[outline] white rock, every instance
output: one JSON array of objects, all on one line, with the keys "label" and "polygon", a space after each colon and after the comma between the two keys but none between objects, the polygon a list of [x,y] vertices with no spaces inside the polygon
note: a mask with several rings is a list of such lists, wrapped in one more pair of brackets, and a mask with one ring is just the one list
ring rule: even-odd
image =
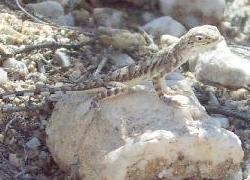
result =
[{"label": "white rock", "polygon": [[4,68],[0,68],[0,83],[1,85],[6,83],[8,80],[7,72],[4,70],[2,69]]},{"label": "white rock", "polygon": [[54,62],[58,64],[60,67],[64,67],[65,68],[70,67],[71,63],[70,61],[70,57],[68,56],[66,56],[68,55],[61,50],[63,49],[57,49],[54,55],[54,59],[53,57]]},{"label": "white rock", "polygon": [[67,7],[69,9],[75,8],[77,5],[81,3],[81,0],[54,0],[56,1],[62,5],[63,7]]},{"label": "white rock", "polygon": [[146,11],[148,12],[143,12],[142,15],[141,15],[144,22],[148,22],[154,19],[155,19],[156,16],[154,16],[156,15],[151,12]]},{"label": "white rock", "polygon": [[220,127],[224,128],[228,128],[230,125],[228,118],[222,117],[214,117],[214,120],[218,122],[220,126]]},{"label": "white rock", "polygon": [[195,72],[196,78],[201,81],[206,81],[220,84],[225,86],[234,87],[242,87],[250,84],[250,61],[234,54],[230,50],[227,46],[223,40],[218,46],[215,50],[208,51],[202,54],[195,60],[190,62],[190,66],[191,70]]},{"label": "white rock", "polygon": [[[248,26],[248,21],[247,23],[249,16],[249,8],[250,8],[248,0],[234,0],[230,2],[227,2],[227,4],[224,15],[228,22],[229,21],[232,26],[242,28],[240,29],[244,29],[245,24],[246,25]],[[244,31],[248,29],[247,26],[246,29]]]},{"label": "white rock", "polygon": [[54,22],[60,25],[65,26],[73,26],[75,25],[74,18],[72,14],[73,13],[68,13],[68,14],[61,16],[56,19],[54,19]]},{"label": "white rock", "polygon": [[[249,35],[250,31],[250,17],[248,17],[246,22],[245,23],[243,31],[244,33],[248,33]],[[250,8],[249,7],[249,9],[250,9]]]},{"label": "white rock", "polygon": [[28,73],[28,69],[25,63],[21,61],[17,61],[16,59],[10,58],[8,60],[4,61],[3,66],[4,69],[8,72],[14,75],[15,76],[26,76]]},{"label": "white rock", "polygon": [[228,180],[243,180],[243,175],[242,170],[239,170],[239,171],[230,177],[229,178]]},{"label": "white rock", "polygon": [[10,153],[9,155],[9,159],[8,159],[11,165],[12,165],[19,168],[21,165],[21,160],[17,155],[17,154]]},{"label": "white rock", "polygon": [[123,24],[124,26],[124,20],[125,14],[121,11],[115,9],[109,8],[95,8],[93,12],[93,17],[95,21],[98,25],[103,25],[101,26],[117,28],[122,27]]},{"label": "white rock", "polygon": [[213,24],[220,21],[223,17],[223,15],[225,7],[225,0],[172,0],[160,0],[160,8],[163,14],[171,16],[179,21],[183,24],[190,28],[193,27],[203,24]]},{"label": "white rock", "polygon": [[76,10],[72,11],[73,17],[74,15],[75,24],[80,26],[87,25],[90,21],[90,14],[87,10],[83,9],[78,9],[80,10]]},{"label": "white rock", "polygon": [[45,17],[53,19],[57,19],[59,17],[64,15],[64,9],[61,4],[55,1],[52,1],[48,0],[50,1],[45,1],[38,3],[31,3],[26,5],[28,9],[29,8],[31,9],[35,12],[44,16]]},{"label": "white rock", "polygon": [[31,149],[34,149],[39,147],[40,145],[41,147],[41,142],[40,141],[37,137],[33,137],[33,138],[29,140],[26,144],[27,147]]},{"label": "white rock", "polygon": [[111,46],[115,49],[126,50],[131,50],[136,48],[142,46],[146,45],[146,41],[143,35],[139,33],[133,33],[127,30],[121,29],[114,29],[103,27],[99,27],[98,29],[98,33],[100,33],[100,43],[104,44],[106,46]]},{"label": "white rock", "polygon": [[184,34],[186,30],[186,28],[181,24],[172,18],[168,16],[164,16],[153,20],[144,25],[143,28],[150,34],[154,36],[160,36],[164,34],[168,34],[173,36],[177,36],[178,37]]},{"label": "white rock", "polygon": [[121,54],[113,54],[112,57],[111,57],[117,69],[118,68],[122,68],[122,67],[130,65],[135,63],[135,61],[128,55],[123,53]]},{"label": "white rock", "polygon": [[188,82],[178,76],[166,81],[182,95],[173,96],[183,105],[178,107],[167,105],[160,100],[153,91],[152,85],[146,82],[144,85],[137,86],[134,91],[129,94],[102,101],[100,105],[100,111],[95,114],[93,109],[89,112],[89,107],[91,103],[91,98],[86,97],[79,95],[68,98],[58,104],[50,120],[47,130],[48,137],[47,144],[55,160],[62,169],[66,170],[72,167],[72,163],[78,161],[80,177],[89,180],[97,180],[102,179],[111,180],[140,179],[154,179],[157,177],[165,177],[169,179],[182,179],[190,177],[200,179],[206,178],[211,179],[227,178],[239,170],[241,162],[243,158],[243,152],[239,138],[233,133],[222,128],[218,124],[214,123],[214,119],[207,115],[204,109],[198,102],[194,95]]}]

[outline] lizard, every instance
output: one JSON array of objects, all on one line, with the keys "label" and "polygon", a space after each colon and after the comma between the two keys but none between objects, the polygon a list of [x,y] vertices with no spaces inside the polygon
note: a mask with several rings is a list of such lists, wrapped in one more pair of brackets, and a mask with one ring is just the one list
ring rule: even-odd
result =
[{"label": "lizard", "polygon": [[[179,68],[183,64],[193,57],[205,51],[213,48],[225,38],[220,33],[216,26],[208,25],[193,27],[187,33],[180,37],[178,41],[165,49],[164,48],[154,55],[150,60],[126,66],[108,74],[98,79],[94,79],[71,86],[54,87],[36,88],[32,90],[27,90],[12,92],[7,92],[0,94],[0,99],[4,99],[10,97],[26,96],[27,95],[49,95],[57,93],[65,93],[71,91],[91,91],[95,92],[94,99],[101,100],[123,94],[127,92],[129,88],[139,84],[143,80],[151,80],[155,90],[159,98],[166,103],[171,102],[173,93],[168,90],[165,81],[165,76]],[[116,86],[116,82],[123,84],[120,86]],[[114,85],[111,89],[107,86],[114,84]],[[98,88],[103,88],[99,93]]]}]

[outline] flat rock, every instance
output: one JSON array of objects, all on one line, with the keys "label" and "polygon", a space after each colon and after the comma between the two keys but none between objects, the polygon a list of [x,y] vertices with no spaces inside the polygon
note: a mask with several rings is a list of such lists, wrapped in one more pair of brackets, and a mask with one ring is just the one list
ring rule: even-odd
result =
[{"label": "flat rock", "polygon": [[138,47],[146,45],[146,41],[142,34],[138,33],[133,33],[127,30],[123,29],[114,29],[103,27],[99,27],[98,30],[100,41],[100,42],[106,46],[111,46],[115,49],[124,50],[131,50]]},{"label": "flat rock", "polygon": [[161,12],[165,15],[167,15],[172,17],[176,19],[189,28],[204,24],[215,24],[219,22],[222,20],[224,12],[225,6],[225,0],[173,0],[159,0]]},{"label": "flat rock", "polygon": [[27,67],[25,63],[21,61],[19,61],[13,58],[9,58],[8,60],[4,61],[3,66],[4,70],[8,72],[9,73],[13,74],[13,76],[17,77],[21,76],[24,77],[28,75],[28,71],[29,72]]},{"label": "flat rock", "polygon": [[135,64],[135,61],[127,54],[123,53],[117,54],[119,53],[114,53],[116,54],[113,54],[111,58],[113,62],[116,67],[117,68],[121,68],[125,66],[132,65],[130,64]]},{"label": "flat rock", "polygon": [[53,19],[57,19],[59,17],[64,15],[64,11],[63,7],[60,3],[55,1],[49,1],[51,0],[37,3],[30,3],[26,5],[26,7],[31,9],[37,13],[44,16],[45,17]]},{"label": "flat rock", "polygon": [[186,32],[186,28],[180,23],[172,18],[168,16],[162,16],[164,17],[160,17],[153,20],[144,25],[143,28],[150,34],[154,36],[158,36],[158,37],[164,34],[168,34],[174,36],[180,37],[182,35]]},{"label": "flat rock", "polygon": [[2,68],[0,68],[0,83],[1,85],[6,83],[8,80],[7,72]]},{"label": "flat rock", "polygon": [[180,76],[167,79],[167,83],[181,95],[173,96],[182,106],[167,105],[158,99],[152,87],[151,83],[145,82],[144,84],[136,86],[133,91],[126,95],[116,97],[100,102],[100,111],[89,110],[92,99],[81,93],[67,97],[58,103],[53,113],[46,131],[48,136],[47,143],[49,149],[58,165],[65,171],[74,168],[72,165],[78,162],[77,166],[80,177],[89,180],[95,180],[104,179],[108,180],[143,179],[153,179],[160,178],[175,179],[194,178],[201,179],[205,178],[212,179],[229,178],[239,171],[241,162],[243,158],[243,152],[239,138],[233,133],[223,128],[218,120],[207,115],[207,114],[194,95],[188,82]]},{"label": "flat rock", "polygon": [[124,23],[125,14],[121,11],[115,9],[109,8],[95,8],[93,12],[93,17],[97,25],[101,25],[101,26],[117,28],[122,27]]},{"label": "flat rock", "polygon": [[61,16],[55,19],[54,18],[54,22],[60,25],[65,26],[75,26],[75,19],[72,13],[68,13],[68,14]]},{"label": "flat rock", "polygon": [[245,85],[250,85],[250,61],[246,59],[231,52],[224,41],[218,45],[216,49],[208,51],[202,54],[200,54],[198,58],[194,60],[189,62],[191,71],[195,73],[196,78],[201,81],[214,83],[218,83],[225,86],[237,88],[247,86]]}]

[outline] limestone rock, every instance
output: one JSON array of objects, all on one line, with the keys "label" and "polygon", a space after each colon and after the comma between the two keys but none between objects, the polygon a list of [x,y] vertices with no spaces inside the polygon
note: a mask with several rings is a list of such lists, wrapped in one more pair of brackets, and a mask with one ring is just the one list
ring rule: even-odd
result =
[{"label": "limestone rock", "polygon": [[141,33],[133,33],[127,30],[121,29],[114,29],[110,30],[110,28],[100,27],[99,26],[98,30],[100,41],[100,42],[106,46],[111,46],[116,49],[125,50],[130,50],[139,46],[143,46],[146,45],[146,41]]},{"label": "limestone rock", "polygon": [[18,32],[10,26],[5,24],[0,24],[0,33],[1,31],[0,38],[1,42],[4,42],[6,44],[20,44],[24,43],[26,38],[27,38],[26,36]]},{"label": "limestone rock", "polygon": [[29,148],[31,149],[35,149],[39,147],[40,145],[41,147],[41,143],[40,140],[36,137],[34,137],[28,141],[25,145]]},{"label": "limestone rock", "polygon": [[71,9],[75,7],[81,3],[81,0],[55,0],[62,5],[64,7]]},{"label": "limestone rock", "polygon": [[71,65],[70,58],[63,50],[65,49],[57,49],[55,52],[53,59],[55,64],[56,64],[61,67],[65,68],[69,68]]},{"label": "limestone rock", "polygon": [[28,8],[41,15],[52,20],[54,20],[60,17],[64,16],[64,9],[62,5],[58,2],[49,0],[50,1],[46,1],[37,3],[30,3],[26,5],[26,8]]},{"label": "limestone rock", "polygon": [[6,83],[8,80],[7,72],[2,68],[0,68],[0,83],[1,85]]},{"label": "limestone rock", "polygon": [[75,20],[72,13],[68,13],[68,14],[61,16],[55,19],[54,18],[54,22],[60,25],[65,26],[74,26],[75,24]]},{"label": "limestone rock", "polygon": [[225,0],[172,0],[160,0],[160,7],[163,14],[168,15],[176,19],[189,28],[204,24],[215,24],[220,21],[223,17],[223,15],[225,7]]},{"label": "limestone rock", "polygon": [[113,61],[117,69],[118,68],[122,68],[122,67],[130,65],[135,63],[135,61],[127,54],[122,53],[120,54],[114,53],[116,54],[113,54],[111,58]]},{"label": "limestone rock", "polygon": [[168,16],[164,16],[153,20],[144,25],[143,28],[150,34],[154,36],[160,36],[164,34],[168,34],[170,35],[179,37],[185,33],[186,29],[184,26],[172,18]]},{"label": "limestone rock", "polygon": [[80,26],[85,25],[87,25],[90,21],[90,14],[87,10],[83,9],[78,9],[80,10],[74,10],[72,13],[74,17],[75,21],[75,24]]},{"label": "limestone rock", "polygon": [[29,72],[27,67],[25,63],[12,58],[7,59],[9,60],[4,61],[3,66],[4,69],[8,72],[12,74],[14,75],[12,76],[21,76],[23,77],[28,75],[28,71]]},{"label": "limestone rock", "polygon": [[117,28],[122,27],[122,26],[124,23],[125,14],[121,11],[115,9],[109,8],[95,8],[93,12],[93,17],[94,19],[97,24],[102,26],[109,27]]},{"label": "limestone rock", "polygon": [[[100,102],[100,109],[97,113],[93,108],[90,112],[89,107],[92,99],[80,94],[68,97],[59,103],[53,113],[46,131],[48,136],[47,143],[50,150],[55,160],[62,169],[67,170],[78,167],[79,174],[82,179],[91,180],[107,179],[105,180],[146,179],[166,178],[171,179],[197,178],[200,179],[207,178],[211,179],[228,178],[238,172],[243,156],[243,151],[241,147],[241,142],[235,134],[222,128],[219,121],[207,115],[204,109],[195,97],[188,82],[179,76],[167,79],[167,83],[181,95],[173,96],[182,106],[167,105],[158,99],[152,88],[151,84],[145,83],[136,87],[131,93],[111,99]],[[77,167],[73,165],[77,162]]]},{"label": "limestone rock", "polygon": [[218,83],[222,85],[237,88],[242,87],[250,84],[250,64],[249,60],[237,55],[232,53],[223,40],[216,49],[200,54],[198,58],[194,60],[189,62],[191,70],[194,71],[196,78],[201,81],[209,82]]}]

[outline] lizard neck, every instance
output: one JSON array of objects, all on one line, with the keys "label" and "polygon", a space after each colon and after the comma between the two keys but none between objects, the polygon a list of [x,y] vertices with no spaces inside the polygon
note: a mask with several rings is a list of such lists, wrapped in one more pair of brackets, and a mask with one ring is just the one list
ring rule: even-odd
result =
[{"label": "lizard neck", "polygon": [[156,62],[157,61],[158,61],[157,66],[157,68],[152,72],[154,75],[155,76],[159,74],[166,75],[174,71],[180,67],[183,64],[189,60],[192,55],[193,52],[190,52],[181,46],[178,43],[167,49],[162,49],[160,53],[158,54]]}]

